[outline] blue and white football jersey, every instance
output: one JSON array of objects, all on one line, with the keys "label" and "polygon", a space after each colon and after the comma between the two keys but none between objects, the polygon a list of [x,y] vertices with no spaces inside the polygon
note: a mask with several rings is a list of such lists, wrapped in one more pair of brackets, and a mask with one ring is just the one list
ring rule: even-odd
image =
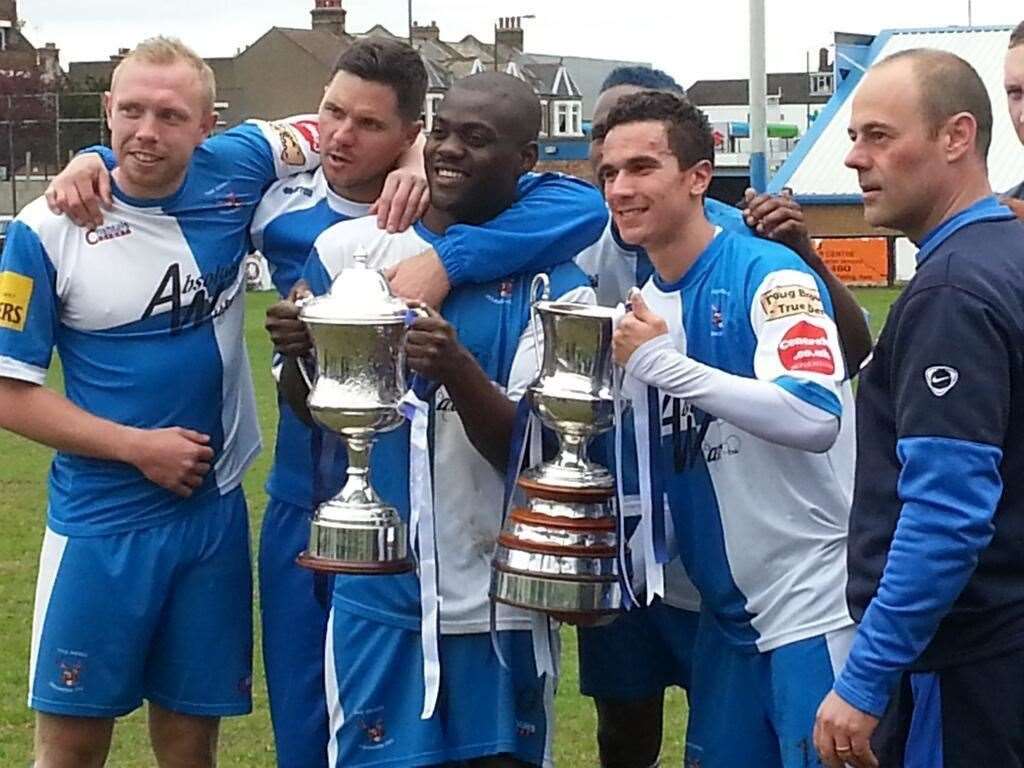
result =
[{"label": "blue and white football jersey", "polygon": [[49,527],[64,536],[111,533],[153,525],[201,507],[208,494],[232,491],[260,447],[250,370],[243,343],[244,256],[250,251],[249,223],[263,192],[273,180],[320,163],[310,128],[290,123],[249,122],[205,142],[194,153],[183,185],[164,199],[133,199],[114,185],[114,205],[102,227],[88,232],[49,212],[42,198],[28,205],[10,227],[0,267],[0,293],[10,296],[18,311],[17,322],[0,323],[0,376],[43,384],[55,347],[62,361],[68,400],[93,415],[138,428],[184,427],[210,435],[214,462],[201,487],[187,501],[150,482],[133,466],[57,452],[49,479]]},{"label": "blue and white football jersey", "polygon": [[[489,631],[489,590],[492,552],[501,526],[504,477],[471,444],[447,390],[440,386],[430,402],[430,439],[434,486],[434,512],[439,580],[441,631],[446,635]],[[516,401],[537,375],[535,340],[529,321],[531,272],[508,279],[454,289],[442,306],[442,314],[455,328],[461,341],[492,380]],[[371,268],[385,268],[421,252],[439,239],[419,222],[405,233],[389,234],[378,229],[373,218],[340,223],[318,237],[305,276],[315,294],[326,293],[335,275],[351,263],[357,248],[367,249]],[[420,593],[417,575],[410,573],[391,576],[335,576],[335,606],[368,618],[419,630],[420,623]],[[372,483],[381,496],[409,520],[409,427],[404,425],[377,438],[371,456]],[[551,269],[551,295],[567,301],[593,302],[593,293],[581,271],[570,262]],[[530,629],[529,614],[503,605],[498,607],[498,629]],[[338,462],[331,475],[336,488],[342,479],[343,462]]]},{"label": "blue and white football jersey", "polygon": [[[598,304],[612,307],[626,301],[628,290],[641,286],[653,275],[654,269],[644,247],[625,243],[619,235],[611,216],[600,239],[578,254],[575,261],[588,277],[595,290]],[[624,510],[627,531],[634,532],[640,513],[636,469],[636,459],[631,408],[624,411],[622,468],[623,474]],[[685,610],[699,610],[700,599],[696,589],[686,574],[678,558],[674,558],[664,566],[664,602]],[[741,235],[753,235],[752,230],[746,226],[740,210],[708,197],[705,201],[705,212],[711,223]],[[631,538],[631,562],[636,586],[642,590],[644,568],[642,548]],[[616,467],[611,434],[596,439],[595,444],[604,454],[599,460],[611,469]],[[675,551],[671,518],[667,519],[670,552]]]},{"label": "blue and white football jersey", "polygon": [[829,452],[815,454],[770,443],[681,401],[658,393],[661,417],[647,437],[661,449],[651,451],[656,474],[668,498],[682,561],[708,610],[730,642],[764,651],[851,624],[845,600],[847,527],[854,467],[852,404],[829,296],[811,270],[791,250],[766,240],[721,231],[680,280],[668,285],[656,274],[641,289],[648,306],[667,321],[674,346],[695,360],[736,375],[773,382],[804,402],[842,419],[839,436]]}]

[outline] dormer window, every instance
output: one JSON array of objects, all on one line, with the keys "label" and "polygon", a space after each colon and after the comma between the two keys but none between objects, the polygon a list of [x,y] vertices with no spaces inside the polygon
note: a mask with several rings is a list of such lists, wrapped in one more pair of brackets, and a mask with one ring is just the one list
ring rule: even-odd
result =
[{"label": "dormer window", "polygon": [[819,73],[810,74],[810,86],[809,91],[811,96],[831,96],[834,90],[832,73]]}]

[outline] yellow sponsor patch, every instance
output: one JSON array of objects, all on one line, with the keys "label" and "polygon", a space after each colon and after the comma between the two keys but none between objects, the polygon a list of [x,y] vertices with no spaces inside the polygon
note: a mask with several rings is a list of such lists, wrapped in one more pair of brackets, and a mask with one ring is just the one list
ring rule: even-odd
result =
[{"label": "yellow sponsor patch", "polygon": [[34,281],[29,277],[13,272],[5,271],[0,273],[0,328],[5,328],[20,332],[24,329],[28,308],[32,293]]},{"label": "yellow sponsor patch", "polygon": [[305,165],[306,159],[299,140],[293,128],[283,123],[277,122],[270,125],[278,135],[282,148],[280,156],[283,162],[291,166],[301,166]]},{"label": "yellow sponsor patch", "polygon": [[766,320],[774,320],[796,315],[824,315],[824,307],[818,289],[797,285],[786,285],[772,288],[763,293],[760,298],[760,304],[766,316]]}]

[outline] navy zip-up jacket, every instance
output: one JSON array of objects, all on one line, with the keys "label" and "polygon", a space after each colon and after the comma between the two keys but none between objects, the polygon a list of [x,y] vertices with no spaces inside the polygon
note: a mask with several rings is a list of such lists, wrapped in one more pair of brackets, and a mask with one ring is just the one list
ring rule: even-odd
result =
[{"label": "navy zip-up jacket", "polygon": [[861,374],[857,402],[858,451],[855,489],[848,542],[848,597],[852,615],[860,624],[849,658],[834,687],[841,697],[859,709],[880,717],[903,670],[930,670],[995,655],[1024,646],[1024,226],[990,196],[943,222],[921,242],[917,273],[894,304],[870,362]]}]

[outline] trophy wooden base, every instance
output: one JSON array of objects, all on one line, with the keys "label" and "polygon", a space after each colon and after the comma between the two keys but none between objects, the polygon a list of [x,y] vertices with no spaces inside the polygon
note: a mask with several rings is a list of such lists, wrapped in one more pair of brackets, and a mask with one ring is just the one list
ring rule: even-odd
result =
[{"label": "trophy wooden base", "polygon": [[491,594],[495,600],[518,607],[549,612],[567,618],[578,617],[582,624],[595,615],[618,613],[621,603],[618,569],[618,528],[612,505],[614,489],[610,487],[575,488],[549,485],[521,477],[517,483],[529,498],[528,506],[513,508],[498,539],[492,574]]},{"label": "trophy wooden base", "polygon": [[305,568],[318,572],[337,574],[370,575],[385,575],[402,573],[412,571],[415,567],[413,561],[409,558],[386,562],[362,562],[337,560],[311,555],[308,551],[304,551],[294,560],[297,564]]}]

